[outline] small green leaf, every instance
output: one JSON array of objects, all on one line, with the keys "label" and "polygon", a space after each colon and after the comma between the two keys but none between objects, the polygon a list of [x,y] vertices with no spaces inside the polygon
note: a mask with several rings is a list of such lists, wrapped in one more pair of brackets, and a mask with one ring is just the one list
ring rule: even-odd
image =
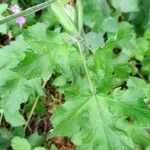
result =
[{"label": "small green leaf", "polygon": [[126,12],[124,13],[131,12],[135,12],[139,11],[138,0],[112,0],[112,5],[117,9],[122,12]]},{"label": "small green leaf", "polygon": [[86,34],[85,37],[86,42],[87,46],[91,49],[90,50],[94,51],[93,52],[99,48],[104,46],[104,39],[100,33],[90,32]]},{"label": "small green leaf", "polygon": [[22,138],[16,136],[16,137],[13,138],[11,142],[11,147],[12,145],[13,150],[31,150],[31,145],[30,144],[26,139]]},{"label": "small green leaf", "polygon": [[4,128],[0,128],[0,148],[1,150],[5,150],[8,149],[8,146],[9,148],[11,144],[11,140],[13,136],[12,132],[11,132]]},{"label": "small green leaf", "polygon": [[7,10],[8,4],[4,3],[2,4],[0,4],[0,14],[1,14],[5,11]]},{"label": "small green leaf", "polygon": [[54,145],[52,145],[50,150],[58,150],[58,148]]},{"label": "small green leaf", "polygon": [[[5,34],[7,33],[7,25],[5,24],[1,25],[0,26],[0,33]],[[3,19],[5,17],[0,16],[0,19]]]},{"label": "small green leaf", "polygon": [[150,39],[150,28],[147,28],[145,31],[144,36],[146,39]]},{"label": "small green leaf", "polygon": [[150,150],[150,146],[148,146],[147,145],[146,150]]},{"label": "small green leaf", "polygon": [[0,49],[0,57],[1,55],[0,64],[0,69],[3,68],[10,68],[8,69],[16,67],[20,61],[24,59],[25,55],[24,52],[27,51],[27,47],[28,47],[27,43],[25,42],[23,36],[21,35],[17,37],[16,40],[16,41],[11,42],[10,45],[8,45]]},{"label": "small green leaf", "polygon": [[57,86],[61,86],[65,85],[66,81],[66,78],[64,76],[60,76],[58,77],[53,81],[52,85]]},{"label": "small green leaf", "polygon": [[108,18],[106,18],[103,23],[102,26],[102,27],[105,32],[116,33],[119,27],[117,21],[118,20],[110,17]]},{"label": "small green leaf", "polygon": [[35,133],[31,134],[28,138],[28,140],[30,143],[33,149],[34,148],[42,145],[44,140],[43,136],[38,134],[36,131]]},{"label": "small green leaf", "polygon": [[32,150],[47,150],[45,148],[41,147],[37,147]]},{"label": "small green leaf", "polygon": [[24,136],[25,138],[25,132],[22,126],[21,126],[14,128],[13,132],[14,136],[18,136],[23,138]]}]

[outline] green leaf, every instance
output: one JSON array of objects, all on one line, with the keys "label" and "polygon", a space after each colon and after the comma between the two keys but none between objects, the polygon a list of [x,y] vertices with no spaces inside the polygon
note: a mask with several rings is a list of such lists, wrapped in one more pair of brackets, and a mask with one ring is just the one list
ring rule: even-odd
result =
[{"label": "green leaf", "polygon": [[[133,84],[130,83],[129,89],[125,90],[120,90],[118,89],[114,90],[113,95],[109,96],[105,94],[97,94],[96,96],[90,95],[87,85],[88,85],[87,81],[82,79],[82,83],[80,79],[75,85],[73,84],[64,89],[65,101],[66,101],[63,105],[58,107],[53,114],[52,121],[54,128],[50,133],[50,137],[55,136],[68,136],[72,138],[75,143],[78,142],[78,149],[100,149],[102,148],[107,150],[112,149],[121,149],[128,150],[136,148],[136,144],[142,143],[143,146],[147,146],[149,139],[146,129],[150,128],[149,127],[150,121],[150,110],[144,101],[146,96],[141,89],[133,88]],[[128,117],[131,117],[133,120],[133,126],[126,122]],[[143,139],[138,136],[139,134],[143,134]],[[81,85],[86,85],[87,89],[83,86],[81,91]],[[138,86],[138,83],[135,84]]]},{"label": "green leaf", "polygon": [[[76,133],[80,133],[81,134],[80,138],[82,141],[78,148],[81,149],[98,149],[102,148],[107,150],[112,149],[128,149],[133,148],[133,144],[130,139],[129,139],[125,136],[123,132],[116,131],[113,129],[114,123],[110,117],[109,114],[108,109],[103,106],[104,107],[100,107],[102,106],[103,97],[101,97],[97,96],[97,101],[94,100],[96,99],[92,96],[81,95],[76,97],[75,95],[69,96],[71,97],[67,97],[67,102],[61,107],[56,110],[53,116],[53,121],[54,129],[51,134],[51,136],[66,136],[73,137]],[[60,116],[60,114],[63,114],[63,117]],[[117,146],[116,144],[117,141]]]},{"label": "green leaf", "polygon": [[42,145],[44,140],[43,136],[38,134],[36,131],[35,133],[31,134],[28,138],[28,140],[30,143],[33,149],[34,148]]},{"label": "green leaf", "polygon": [[103,30],[107,32],[114,33],[116,33],[118,29],[118,24],[116,19],[109,17],[110,18],[106,18],[103,23],[102,26]]},{"label": "green leaf", "polygon": [[[40,84],[42,79],[46,81],[50,78],[54,70],[55,69],[65,77],[70,79],[72,78],[73,70],[79,70],[81,63],[80,57],[78,53],[74,47],[70,44],[65,42],[62,36],[57,33],[53,32],[47,32],[47,26],[41,23],[35,25],[24,31],[24,37],[20,36],[15,42],[13,42],[8,46],[2,48],[0,52],[2,57],[0,67],[2,68],[0,71],[1,77],[0,75],[0,80],[1,86],[0,84],[1,102],[1,107],[4,112],[4,116],[7,122],[8,122],[13,126],[19,126],[25,124],[24,118],[20,115],[19,111],[21,103],[26,103],[30,95],[36,92],[40,95],[43,95]],[[15,106],[11,109],[12,105]],[[39,30],[41,31],[39,36]]]},{"label": "green leaf", "polygon": [[148,102],[150,98],[150,84],[147,84],[144,80],[134,77],[129,77],[127,82],[127,86],[131,88],[135,88],[135,89],[143,91],[146,97],[145,100],[145,102]]},{"label": "green leaf", "polygon": [[[7,25],[5,23],[4,25],[0,25],[0,33],[5,34],[7,33]],[[0,19],[3,19],[5,17],[0,16]]]},{"label": "green leaf", "polygon": [[[10,81],[9,81],[2,87],[0,92],[1,92],[2,103],[4,112],[4,115],[7,121],[13,126],[19,126],[23,124],[25,124],[25,122],[23,118],[18,111],[21,103],[25,103],[27,100],[29,96],[34,90],[34,88],[36,89],[35,85],[34,84],[35,80],[32,84],[32,80],[30,81],[25,80],[27,79],[17,78]],[[39,84],[38,86],[40,86],[40,81]],[[12,109],[12,105],[14,106]],[[38,81],[37,79],[36,82]]]},{"label": "green leaf", "polygon": [[[101,27],[102,23],[105,18],[105,15],[102,12],[101,14],[101,10],[106,10],[107,13],[107,10],[109,9],[105,9],[105,6],[103,5],[105,2],[105,0],[96,0],[94,1],[88,0],[84,1],[82,1],[83,3],[84,19],[84,24],[91,28],[92,31],[94,32],[98,32],[102,31]],[[107,14],[106,16],[108,16],[108,13],[105,14]]]},{"label": "green leaf", "polygon": [[[48,9],[44,11],[40,19],[40,21],[46,24],[51,27],[57,24],[58,24],[58,22],[57,17],[56,17],[54,12],[52,11],[51,7],[48,7]],[[49,15],[50,14],[52,15]]]},{"label": "green leaf", "polygon": [[49,79],[49,77],[51,77],[53,69],[52,65],[50,63],[50,56],[45,54],[45,55],[42,56],[42,53],[41,55],[34,52],[30,52],[26,53],[26,56],[24,60],[19,63],[18,67],[15,68],[15,71],[21,74],[26,78],[29,79],[33,79],[37,77],[37,78],[39,77],[45,80],[45,81]]},{"label": "green leaf", "polygon": [[16,138],[15,136],[12,140],[11,145],[13,149],[14,150],[31,150],[31,145],[30,144],[26,139],[22,138],[16,136]]},{"label": "green leaf", "polygon": [[24,53],[27,49],[28,46],[26,42],[25,42],[23,37],[22,36],[18,36],[20,37],[17,37],[16,41],[9,43],[11,44],[0,49],[0,53],[1,57],[0,62],[0,68],[10,68],[8,69],[16,67],[20,61],[24,59],[25,55]]},{"label": "green leaf", "polygon": [[150,28],[147,28],[145,31],[144,36],[146,39],[150,39]]},{"label": "green leaf", "polygon": [[51,150],[58,150],[56,146],[54,145],[52,145],[51,148]]},{"label": "green leaf", "polygon": [[41,147],[38,147],[34,148],[34,150],[47,150],[45,148]]},{"label": "green leaf", "polygon": [[149,60],[150,62],[150,55],[147,55],[143,61],[142,62],[142,67],[143,65],[142,69],[142,73],[149,75],[150,73],[150,65]]},{"label": "green leaf", "polygon": [[[1,15],[1,14],[7,10],[8,6],[9,5],[5,3],[1,3],[3,4],[0,4],[0,20],[4,18],[6,18]],[[4,25],[0,25],[0,33],[5,34],[7,33],[7,25],[5,23]]]},{"label": "green leaf", "polygon": [[[68,4],[63,8],[66,14],[69,18],[73,24],[75,26],[76,26],[77,29],[77,14],[75,8],[71,5]],[[61,22],[60,23],[63,25]]]},{"label": "green leaf", "polygon": [[63,26],[66,30],[67,31],[71,34],[73,34],[73,35],[78,37],[79,35],[78,31],[77,30],[77,29],[74,24],[66,13],[63,7],[61,6],[56,2],[57,3],[53,3],[51,6],[52,11],[53,10],[56,15],[56,17],[57,17],[59,21]]},{"label": "green leaf", "polygon": [[2,4],[0,4],[0,14],[2,14],[5,10],[6,12],[6,10],[8,6],[8,4],[4,3]]},{"label": "green leaf", "polygon": [[117,9],[122,12],[126,13],[131,12],[135,12],[139,11],[138,0],[120,0],[122,1],[118,0],[112,0],[112,5]]},{"label": "green leaf", "polygon": [[[1,86],[0,90],[1,98],[1,106],[4,112],[5,119],[13,126],[19,126],[23,124],[25,124],[25,122],[23,118],[18,111],[20,107],[20,104],[26,102],[30,94],[35,91],[42,95],[42,91],[40,87],[40,83],[39,79],[29,80],[31,81],[26,80],[26,79],[21,77],[17,74],[11,71],[5,70],[5,69],[0,71],[1,77]],[[11,106],[13,105],[14,107]],[[5,75],[6,73],[6,77]]]},{"label": "green leaf", "polygon": [[150,150],[150,146],[148,146],[147,145],[146,150]]},{"label": "green leaf", "polygon": [[11,132],[4,128],[1,128],[0,131],[0,148],[1,150],[5,150],[9,147],[11,143],[11,139],[13,136],[13,134]]},{"label": "green leaf", "polygon": [[107,17],[109,17],[111,12],[109,5],[107,1],[108,0],[97,0],[96,3],[97,1],[96,5],[97,9],[100,9],[103,15]]},{"label": "green leaf", "polygon": [[[150,110],[149,108],[144,101],[145,98],[146,100],[146,97],[142,90],[138,89],[131,88],[125,91],[117,90],[114,93],[114,99],[110,100],[109,103],[111,104],[112,108],[112,110],[114,110],[116,114],[117,115],[123,118],[123,117],[127,117],[130,116],[135,122],[140,124],[141,126],[148,127],[150,122],[149,120],[150,118]],[[127,110],[129,111],[126,111]]]},{"label": "green leaf", "polygon": [[[0,99],[0,125],[7,129],[0,128],[0,150],[12,149],[17,150],[44,150],[48,148],[46,142],[48,139],[39,127],[49,119],[47,115],[47,101],[49,104],[49,94],[54,94],[51,91],[51,86],[57,91],[55,97],[57,100],[57,92],[63,94],[63,103],[59,105],[55,105],[55,101],[50,104],[52,115],[50,121],[53,127],[50,131],[49,138],[58,137],[66,137],[80,150],[126,150],[149,149],[150,137],[149,133],[150,125],[150,53],[149,49],[150,45],[150,19],[149,8],[150,0],[77,0],[75,3],[71,0],[59,0],[41,13],[27,17],[27,23],[21,28],[6,23],[21,15],[24,16],[47,7],[56,0],[38,0],[31,0],[29,4],[33,7],[19,13],[6,17],[1,16],[9,14],[4,3],[0,5],[0,29],[1,34],[12,33],[13,38],[11,42],[3,42],[3,35],[0,38]],[[29,128],[24,132],[23,126],[34,103],[35,97],[40,100],[36,106],[32,119],[29,124]],[[26,7],[24,2],[17,0],[12,0],[9,5],[19,4],[22,9]],[[36,132],[31,133],[27,132],[31,129],[38,125],[38,131],[43,135],[40,135]],[[47,83],[46,87],[42,90],[41,83]],[[54,145],[50,149],[57,149]],[[43,91],[46,92],[46,98]],[[32,5],[39,3],[37,6]],[[42,147],[43,145],[47,148]]]},{"label": "green leaf", "polygon": [[[78,147],[80,149],[98,149],[102,148],[107,150],[112,149],[134,149],[134,144],[132,140],[133,139],[129,137],[128,133],[126,134],[122,127],[119,130],[117,124],[115,129],[115,123],[113,120],[108,108],[106,106],[105,108],[105,103],[106,99],[103,97],[99,97],[99,95],[96,103],[93,97],[87,97],[83,96],[82,99],[80,95],[80,97],[77,97],[71,98],[60,108],[54,113],[53,120],[54,129],[51,134],[51,136],[65,136],[74,137],[75,134],[79,132],[80,134],[81,143]],[[130,104],[128,107],[124,108],[124,111],[128,110],[129,112]],[[64,114],[63,117],[60,117],[60,114]],[[139,118],[143,118],[145,114],[144,114]],[[119,109],[123,108],[120,104],[119,108],[121,106]],[[147,121],[149,118],[147,114],[147,116]],[[140,112],[143,113],[141,108]],[[125,104],[121,104],[125,106],[127,105]],[[139,116],[140,113],[136,115]]]},{"label": "green leaf", "polygon": [[66,78],[64,76],[60,76],[58,77],[53,81],[52,85],[57,86],[61,86],[65,85],[66,81]]},{"label": "green leaf", "polygon": [[[45,80],[45,79],[49,79],[51,75],[53,70],[56,68],[60,71],[65,74],[70,74],[71,72],[70,68],[72,67],[75,68],[79,67],[81,60],[80,62],[80,57],[75,48],[70,44],[65,42],[62,36],[57,33],[53,32],[49,32],[48,33],[47,28],[48,27],[43,24],[39,23],[29,28],[25,33],[26,40],[30,45],[31,52],[27,53],[27,54],[25,59],[18,65],[17,72],[19,72],[26,76],[27,78],[31,78],[40,77]],[[39,28],[41,30],[40,37],[38,34]]]},{"label": "green leaf", "polygon": [[90,32],[86,34],[85,37],[86,43],[91,50],[94,51],[103,46],[104,44],[104,39],[100,33],[99,34],[94,32]]},{"label": "green leaf", "polygon": [[25,132],[23,127],[21,126],[14,128],[13,132],[14,136],[18,136],[23,138],[24,136],[25,138]]},{"label": "green leaf", "polygon": [[139,60],[142,61],[143,60],[145,55],[146,55],[146,53],[148,50],[148,45],[149,45],[148,41],[143,38],[138,38],[140,39],[137,39],[138,48],[137,48],[133,51],[133,55]]}]

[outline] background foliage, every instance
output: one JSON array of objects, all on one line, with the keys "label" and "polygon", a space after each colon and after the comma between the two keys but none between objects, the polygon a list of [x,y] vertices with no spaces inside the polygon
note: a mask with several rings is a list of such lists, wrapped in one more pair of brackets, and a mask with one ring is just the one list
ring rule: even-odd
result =
[{"label": "background foliage", "polygon": [[[8,23],[4,22],[0,26],[0,111],[1,115],[0,122],[1,126],[0,131],[0,150],[10,149],[17,150],[42,150],[49,149],[53,150],[66,148],[84,150],[150,150],[150,83],[150,22],[149,18],[150,0],[94,0],[78,1],[61,0],[51,4],[48,8],[37,11],[33,10],[32,14],[26,16],[27,22],[22,28],[12,20]],[[10,7],[16,4],[20,6],[22,10],[44,2],[44,0],[15,0],[7,1],[3,0],[0,5],[0,18],[1,20],[11,14]],[[61,141],[58,145],[58,140],[63,137],[69,144],[69,146]]]}]

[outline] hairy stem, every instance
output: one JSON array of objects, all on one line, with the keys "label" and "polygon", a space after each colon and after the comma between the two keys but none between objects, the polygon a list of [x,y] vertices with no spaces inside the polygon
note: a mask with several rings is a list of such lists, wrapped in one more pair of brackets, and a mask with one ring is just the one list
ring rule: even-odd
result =
[{"label": "hairy stem", "polygon": [[86,60],[83,53],[82,48],[82,43],[81,45],[80,41],[77,41],[78,48],[81,56],[84,68],[87,78],[89,83],[90,89],[91,92],[94,97],[96,103],[98,107],[99,113],[100,118],[102,116],[101,111],[101,107],[99,106],[98,99],[96,94],[96,90],[95,90],[94,86],[90,77],[90,75],[87,64],[86,65]]},{"label": "hairy stem", "polygon": [[[38,95],[35,100],[31,110],[28,118],[26,124],[24,128],[25,131],[31,119],[35,109],[37,105],[40,98],[40,96]],[[45,81],[42,86],[43,89],[46,85],[48,83],[46,82],[48,81]]]},{"label": "hairy stem", "polygon": [[96,97],[96,95],[94,87],[92,82],[90,76],[86,62],[85,57],[84,57],[82,49],[81,44],[78,40],[77,42],[78,47],[82,60],[83,64],[85,71],[85,72],[87,76],[88,81],[90,86],[90,89],[93,95]]},{"label": "hairy stem", "polygon": [[0,25],[7,23],[21,16],[26,16],[33,13],[43,9],[47,7],[51,4],[57,1],[58,0],[48,0],[48,1],[41,3],[35,6],[29,8],[20,12],[21,13],[14,14],[7,17],[5,17],[5,18],[0,20]]}]

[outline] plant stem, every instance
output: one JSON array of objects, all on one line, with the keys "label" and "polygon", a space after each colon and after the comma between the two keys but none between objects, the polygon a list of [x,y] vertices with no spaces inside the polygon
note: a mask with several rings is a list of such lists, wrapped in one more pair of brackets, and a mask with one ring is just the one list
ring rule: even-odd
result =
[{"label": "plant stem", "polygon": [[82,45],[81,45],[80,41],[77,40],[78,49],[79,49],[82,60],[84,67],[87,78],[89,83],[91,92],[93,95],[98,108],[100,117],[102,116],[101,111],[101,106],[99,106],[99,102],[97,101],[99,101],[96,94],[96,90],[95,90],[94,86],[90,77],[89,71],[87,66],[85,57],[84,57],[82,49]]},{"label": "plant stem", "polygon": [[0,127],[2,122],[3,116],[3,111],[0,116]]},{"label": "plant stem", "polygon": [[[36,98],[31,110],[29,116],[25,125],[24,129],[25,131],[31,119],[35,109],[40,98],[39,94]],[[42,86],[43,89],[46,85],[48,83],[46,82],[48,81],[45,81]]]},{"label": "plant stem", "polygon": [[0,20],[0,25],[7,23],[21,16],[26,16],[33,13],[43,9],[47,7],[51,4],[57,1],[58,0],[49,0],[47,1],[34,6],[22,11],[19,13],[11,15],[7,17],[5,17],[5,18]]},{"label": "plant stem", "polygon": [[88,81],[90,86],[91,91],[94,96],[95,97],[96,97],[96,93],[92,82],[90,76],[86,62],[85,58],[82,51],[81,45],[79,41],[77,41],[78,48],[82,59],[83,64],[85,71],[85,72],[87,76]]}]

